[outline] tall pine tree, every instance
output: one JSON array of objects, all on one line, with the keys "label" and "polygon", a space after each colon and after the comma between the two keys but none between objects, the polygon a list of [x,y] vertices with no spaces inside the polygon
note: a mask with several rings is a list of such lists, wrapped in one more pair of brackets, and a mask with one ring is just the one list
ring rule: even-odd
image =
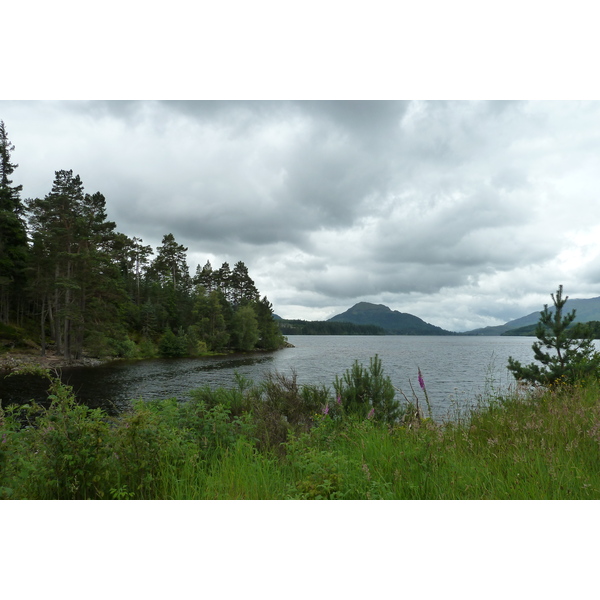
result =
[{"label": "tall pine tree", "polygon": [[26,282],[26,270],[28,250],[26,229],[23,217],[24,210],[20,197],[22,185],[13,186],[11,176],[18,165],[11,162],[11,154],[15,148],[8,139],[8,135],[3,121],[0,121],[0,321],[6,323],[13,319],[18,321],[22,310],[23,293]]}]

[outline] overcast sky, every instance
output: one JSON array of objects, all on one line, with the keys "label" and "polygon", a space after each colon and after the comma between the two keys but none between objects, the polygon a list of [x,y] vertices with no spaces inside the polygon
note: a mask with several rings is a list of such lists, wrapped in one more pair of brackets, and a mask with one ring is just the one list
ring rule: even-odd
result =
[{"label": "overcast sky", "polygon": [[22,197],[42,197],[50,191],[56,170],[71,169],[81,177],[87,192],[101,191],[107,199],[109,219],[116,221],[118,230],[156,247],[168,232],[187,248],[191,272],[209,260],[214,267],[243,260],[261,293],[266,295],[283,318],[326,319],[361,301],[385,304],[392,309],[414,314],[432,324],[457,331],[499,324],[541,308],[560,283],[571,298],[600,296],[600,102],[284,101],[148,101],[2,101],[0,113],[14,147],[13,160],[19,164],[12,179],[23,186]]}]

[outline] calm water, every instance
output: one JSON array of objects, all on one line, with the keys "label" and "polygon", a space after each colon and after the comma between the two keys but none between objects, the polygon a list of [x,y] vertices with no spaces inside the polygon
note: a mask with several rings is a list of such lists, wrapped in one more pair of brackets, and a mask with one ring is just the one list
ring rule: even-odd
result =
[{"label": "calm water", "polygon": [[[185,400],[190,390],[206,385],[227,387],[234,385],[236,372],[259,383],[269,370],[289,374],[295,371],[300,384],[323,384],[331,388],[336,375],[341,376],[357,360],[367,366],[371,357],[378,354],[382,362],[385,374],[389,375],[394,386],[411,397],[410,383],[423,399],[417,380],[417,369],[421,367],[435,418],[445,418],[456,404],[464,405],[476,401],[477,396],[491,387],[498,389],[507,387],[514,382],[506,367],[509,355],[525,363],[533,361],[532,343],[536,338],[509,337],[364,336],[288,336],[289,341],[296,347],[269,353],[195,359],[160,359],[131,362],[116,362],[101,367],[63,369],[62,380],[73,386],[78,398],[90,406],[100,406],[112,412],[118,411],[128,406],[132,398],[155,399],[174,397]],[[0,397],[4,406],[12,402],[21,403],[31,399],[44,400],[46,387],[42,379],[14,377],[6,379],[0,378]]]}]

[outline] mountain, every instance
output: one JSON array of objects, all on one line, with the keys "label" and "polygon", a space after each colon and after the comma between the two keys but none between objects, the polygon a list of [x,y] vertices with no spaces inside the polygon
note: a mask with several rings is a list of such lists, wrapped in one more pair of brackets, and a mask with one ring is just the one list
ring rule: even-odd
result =
[{"label": "mountain", "polygon": [[[510,331],[537,324],[540,318],[541,310],[508,322],[503,325],[486,327],[464,332],[463,335],[473,335],[494,336],[506,334],[511,335]],[[563,310],[565,314],[575,309],[576,313],[575,323],[579,322],[600,321],[600,297],[586,299],[569,299],[565,305]],[[554,306],[549,306],[550,311],[554,312]]]},{"label": "mountain", "polygon": [[328,321],[352,323],[362,325],[375,325],[384,329],[388,334],[403,335],[454,335],[454,333],[442,329],[442,328],[432,325],[413,315],[397,311],[393,311],[388,307],[380,304],[378,305],[366,302],[360,302],[344,312],[329,319]]}]

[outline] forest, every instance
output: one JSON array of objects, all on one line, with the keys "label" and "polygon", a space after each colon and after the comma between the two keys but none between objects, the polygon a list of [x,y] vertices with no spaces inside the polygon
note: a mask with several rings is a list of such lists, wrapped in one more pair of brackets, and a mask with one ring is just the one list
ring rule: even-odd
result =
[{"label": "forest", "polygon": [[285,335],[382,335],[386,335],[386,331],[383,328],[376,325],[362,324],[357,324],[349,322],[317,321],[279,319],[278,323],[281,331]]},{"label": "forest", "polygon": [[165,234],[160,245],[155,250],[141,239],[118,232],[116,223],[108,219],[105,198],[101,192],[86,193],[81,178],[70,170],[56,171],[51,190],[42,198],[21,199],[22,185],[13,185],[12,176],[18,165],[10,161],[15,148],[9,140],[4,122],[0,120],[0,352],[7,347],[35,349],[44,355],[49,349],[69,361],[84,356],[140,358],[159,356],[174,357],[233,351],[275,350],[286,342],[273,316],[272,305],[266,296],[261,296],[241,259],[232,267],[226,262],[216,269],[208,261],[191,276],[186,260],[187,248],[177,242],[172,233]]}]

